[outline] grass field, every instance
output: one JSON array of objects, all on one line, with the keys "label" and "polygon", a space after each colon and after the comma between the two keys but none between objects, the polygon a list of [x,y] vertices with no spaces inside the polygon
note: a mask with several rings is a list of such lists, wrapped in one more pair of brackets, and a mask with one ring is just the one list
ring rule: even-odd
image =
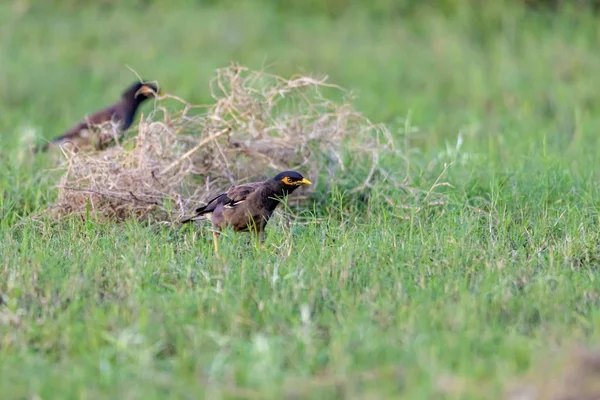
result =
[{"label": "grass field", "polygon": [[[379,18],[356,9],[335,18],[276,9],[264,3],[230,6],[159,3],[143,8],[122,6],[52,7],[41,2],[11,1],[0,4],[0,379],[2,399],[322,398],[501,399],[506,388],[537,372],[537,366],[578,344],[597,346],[600,323],[599,139],[600,123],[600,19],[588,12],[567,9],[546,15],[510,5],[487,12],[462,8],[445,15],[428,8],[404,17]],[[109,103],[135,78],[126,64],[148,79],[157,79],[165,90],[197,103],[209,103],[208,81],[216,69],[233,61],[281,74],[320,73],[357,94],[355,106],[374,121],[388,123],[404,153],[386,162],[386,167],[414,190],[408,193],[382,180],[366,197],[347,194],[347,185],[319,195],[317,204],[300,212],[302,224],[269,224],[266,253],[246,244],[244,237],[229,235],[221,244],[223,260],[215,259],[208,231],[141,225],[132,220],[118,225],[99,221],[28,219],[54,201],[56,177],[46,156],[32,160],[22,145],[28,137],[48,138],[60,133],[87,112]]]}]

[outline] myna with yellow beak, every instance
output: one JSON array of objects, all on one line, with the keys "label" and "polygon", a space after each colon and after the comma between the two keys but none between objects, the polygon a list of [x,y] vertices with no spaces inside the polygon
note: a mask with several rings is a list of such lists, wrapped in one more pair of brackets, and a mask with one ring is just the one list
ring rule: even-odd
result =
[{"label": "myna with yellow beak", "polygon": [[66,143],[71,143],[77,148],[81,148],[89,146],[94,146],[97,150],[101,150],[107,147],[112,138],[102,138],[94,134],[93,130],[94,126],[98,126],[110,122],[117,124],[119,133],[126,131],[131,125],[134,119],[138,109],[141,104],[148,99],[159,94],[157,86],[152,83],[137,82],[133,84],[122,93],[120,101],[87,117],[76,125],[60,136],[45,144],[40,150],[45,152],[50,145],[62,145]]},{"label": "myna with yellow beak", "polygon": [[[264,228],[281,200],[303,185],[308,185],[312,183],[296,171],[285,171],[266,181],[256,182],[232,187],[227,191],[210,200],[206,205],[197,209],[195,215],[182,221],[183,224],[197,219],[202,216],[206,216],[211,219],[213,225],[219,232],[229,225],[236,232],[254,232],[263,244],[264,240]],[[219,233],[215,231],[214,236],[215,251],[218,251],[217,238]]]}]

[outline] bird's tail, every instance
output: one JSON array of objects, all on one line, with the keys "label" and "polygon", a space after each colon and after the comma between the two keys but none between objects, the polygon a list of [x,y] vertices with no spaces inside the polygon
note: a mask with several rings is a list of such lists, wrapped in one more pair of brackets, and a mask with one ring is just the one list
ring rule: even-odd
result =
[{"label": "bird's tail", "polygon": [[197,215],[195,215],[195,216],[184,219],[180,221],[181,224],[185,224],[193,221],[197,218]]},{"label": "bird's tail", "polygon": [[198,208],[194,211],[197,213],[193,216],[180,221],[182,225],[183,224],[188,223],[193,221],[204,215],[206,213],[211,212],[205,209],[208,207],[206,206]]},{"label": "bird's tail", "polygon": [[62,144],[62,143],[67,136],[65,135],[61,135],[61,136],[54,138],[51,140],[45,140],[45,143],[41,144],[38,145],[34,150],[34,154],[36,154],[42,152],[46,152],[52,144],[53,145]]}]

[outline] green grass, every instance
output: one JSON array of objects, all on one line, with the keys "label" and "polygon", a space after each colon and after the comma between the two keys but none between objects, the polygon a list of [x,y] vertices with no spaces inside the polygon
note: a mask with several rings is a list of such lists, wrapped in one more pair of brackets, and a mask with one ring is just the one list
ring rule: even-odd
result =
[{"label": "green grass", "polygon": [[[241,3],[237,8],[190,4],[170,5],[54,8],[36,4],[22,13],[16,1],[0,4],[0,353],[0,390],[4,399],[41,398],[407,398],[501,398],[505,385],[520,380],[542,354],[559,352],[573,342],[596,345],[600,323],[600,255],[599,206],[600,54],[597,50],[600,20],[586,11],[564,10],[548,15],[508,6],[480,15],[466,7],[445,15],[429,10],[383,19],[355,10],[333,18],[272,8],[268,3]],[[300,72],[322,74],[357,93],[356,107],[375,121],[388,123],[403,151],[396,159],[385,159],[385,168],[401,183],[407,176],[412,193],[401,190],[379,176],[367,197],[351,195],[344,186],[322,194],[289,225],[275,219],[268,228],[266,252],[255,249],[244,236],[228,234],[222,241],[223,261],[213,256],[211,236],[204,226],[180,229],[142,225],[132,221],[117,225],[97,221],[28,219],[55,199],[55,178],[45,157],[29,160],[21,145],[29,129],[39,138],[56,136],[84,114],[112,101],[135,78],[125,65],[129,65],[147,79],[158,79],[163,89],[197,103],[209,102],[208,82],[215,69],[232,61],[286,75]]]}]

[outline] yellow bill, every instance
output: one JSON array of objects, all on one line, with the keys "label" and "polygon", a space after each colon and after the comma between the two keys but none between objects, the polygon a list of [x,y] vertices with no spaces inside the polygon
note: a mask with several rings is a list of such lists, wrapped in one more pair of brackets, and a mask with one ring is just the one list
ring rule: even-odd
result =
[{"label": "yellow bill", "polygon": [[153,95],[155,94],[160,95],[161,93],[159,89],[158,93],[153,92],[155,91],[152,88],[146,85],[143,85],[134,95],[135,98],[137,98],[137,96],[141,94],[146,95],[150,94]]}]

